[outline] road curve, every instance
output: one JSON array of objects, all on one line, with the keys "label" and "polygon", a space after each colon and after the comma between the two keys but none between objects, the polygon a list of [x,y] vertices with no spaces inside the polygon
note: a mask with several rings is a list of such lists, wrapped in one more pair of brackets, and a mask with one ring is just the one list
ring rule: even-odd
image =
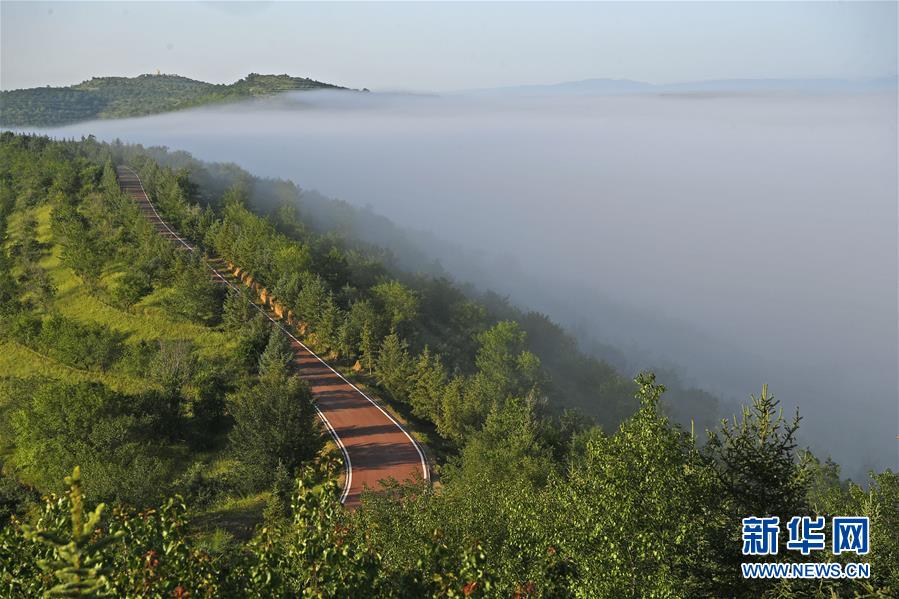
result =
[{"label": "road curve", "polygon": [[[300,376],[309,383],[318,415],[343,454],[345,473],[341,502],[350,509],[358,506],[363,488],[379,489],[380,481],[391,478],[401,481],[422,478],[429,480],[430,476],[427,462],[419,445],[403,427],[374,401],[319,357],[296,337],[275,315],[253,299],[248,291],[226,268],[217,268],[208,261],[207,265],[214,280],[242,294],[248,302],[261,312],[289,338],[295,355],[294,363]],[[192,252],[197,250],[163,220],[149,199],[136,172],[126,166],[118,166],[117,173],[120,188],[136,202],[142,214],[161,235],[183,250]]]}]

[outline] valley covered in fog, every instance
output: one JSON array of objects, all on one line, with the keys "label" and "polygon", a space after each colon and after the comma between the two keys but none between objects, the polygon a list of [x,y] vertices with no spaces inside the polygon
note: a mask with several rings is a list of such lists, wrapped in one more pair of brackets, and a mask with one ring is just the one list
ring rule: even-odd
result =
[{"label": "valley covered in fog", "polygon": [[[648,367],[666,370],[729,401],[744,400],[766,382],[788,409],[801,407],[803,442],[844,464],[844,474],[857,478],[868,467],[896,467],[897,383],[897,168],[896,93],[703,93],[588,94],[460,94],[443,96],[378,93],[301,92],[250,103],[185,111],[137,119],[93,121],[41,132],[67,137],[87,135],[189,151],[202,160],[234,162],[257,175],[291,179],[301,186],[373,211],[410,230],[422,252],[460,280],[507,295],[519,306],[541,310],[570,329],[586,347],[629,373]],[[374,229],[369,240],[389,245]]]}]

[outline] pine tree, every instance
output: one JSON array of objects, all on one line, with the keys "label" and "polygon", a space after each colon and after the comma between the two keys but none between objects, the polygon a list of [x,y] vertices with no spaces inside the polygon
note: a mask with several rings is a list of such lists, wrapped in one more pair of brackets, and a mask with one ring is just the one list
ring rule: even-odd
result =
[{"label": "pine tree", "polygon": [[348,315],[345,315],[337,330],[337,350],[339,355],[345,358],[352,358],[354,351],[353,327]]},{"label": "pine tree", "polygon": [[109,568],[103,565],[104,556],[102,550],[125,535],[123,530],[111,535],[96,534],[105,506],[102,502],[92,511],[85,510],[80,477],[80,468],[76,465],[71,476],[65,478],[66,484],[70,486],[69,497],[72,529],[70,537],[64,538],[45,530],[40,530],[27,525],[21,525],[25,536],[31,540],[48,545],[53,549],[55,559],[38,561],[39,566],[46,571],[52,573],[60,582],[44,594],[49,597],[96,597],[104,595],[108,587]]},{"label": "pine tree", "polygon": [[407,401],[409,389],[410,379],[414,371],[414,366],[407,350],[407,345],[395,331],[383,340],[376,363],[375,375],[379,383],[396,399],[400,401]]},{"label": "pine tree", "polygon": [[172,293],[167,299],[167,304],[174,312],[193,321],[208,324],[214,324],[220,319],[224,294],[224,289],[211,280],[209,271],[199,256],[183,256],[177,261]]},{"label": "pine tree", "polygon": [[366,322],[362,328],[359,346],[360,360],[363,367],[368,374],[372,374],[374,369],[376,356],[375,340],[372,328]]},{"label": "pine tree", "polygon": [[111,160],[108,159],[104,165],[103,173],[101,179],[101,185],[104,191],[109,194],[113,194],[117,195],[121,193],[118,183],[116,172]]},{"label": "pine tree", "polygon": [[240,330],[254,315],[256,311],[242,293],[234,290],[229,290],[226,295],[223,305],[223,315],[222,319],[224,327],[229,330],[234,331]]},{"label": "pine tree", "polygon": [[328,350],[336,349],[338,345],[338,336],[340,323],[342,319],[341,311],[334,300],[333,295],[329,293],[325,300],[316,325],[316,338],[323,349]]},{"label": "pine tree", "polygon": [[413,384],[409,398],[413,413],[418,417],[436,421],[438,417],[441,396],[446,380],[446,373],[439,355],[431,353],[427,346],[417,360]]},{"label": "pine tree", "polygon": [[267,346],[259,359],[258,368],[260,376],[273,376],[286,375],[290,364],[294,358],[294,353],[288,337],[278,328],[273,326],[271,329]]}]

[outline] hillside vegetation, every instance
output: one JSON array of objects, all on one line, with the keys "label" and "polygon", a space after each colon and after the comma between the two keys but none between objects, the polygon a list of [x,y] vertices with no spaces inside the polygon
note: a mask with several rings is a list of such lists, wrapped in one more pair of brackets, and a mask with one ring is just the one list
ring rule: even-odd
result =
[{"label": "hillside vegetation", "polygon": [[[888,596],[899,584],[899,475],[873,472],[864,486],[840,479],[839,467],[798,447],[799,414],[786,419],[766,386],[735,416],[698,435],[684,430],[665,415],[666,388],[648,371],[629,381],[606,364],[583,355],[550,320],[471,296],[446,279],[389,269],[374,249],[309,227],[287,184],[260,181],[229,166],[170,169],[141,147],[0,133],[0,338],[6,354],[0,382],[0,597],[108,595],[120,597],[777,597]],[[308,387],[289,370],[289,347],[240,296],[213,284],[200,257],[177,251],[154,232],[114,180],[117,163],[134,167],[165,219],[209,255],[239,264],[299,318],[303,340],[405,417],[434,452],[437,484],[389,482],[381,493],[366,493],[358,510],[346,511],[338,503],[340,467],[322,439]],[[870,517],[871,551],[865,555],[781,551],[776,561],[869,562],[870,580],[746,580],[739,564],[761,559],[741,554],[741,519],[749,515]],[[571,410],[569,394],[592,398],[597,419]],[[288,201],[260,211],[261,199],[274,189]],[[568,358],[542,359],[550,351]]]},{"label": "hillside vegetation", "polygon": [[0,92],[0,126],[53,126],[91,119],[133,117],[172,111],[208,104],[236,101],[266,96],[288,91],[344,88],[304,78],[285,75],[262,75],[254,73],[232,84],[212,84],[176,75],[142,75],[133,78],[121,77],[96,77],[73,86],[23,89]]}]

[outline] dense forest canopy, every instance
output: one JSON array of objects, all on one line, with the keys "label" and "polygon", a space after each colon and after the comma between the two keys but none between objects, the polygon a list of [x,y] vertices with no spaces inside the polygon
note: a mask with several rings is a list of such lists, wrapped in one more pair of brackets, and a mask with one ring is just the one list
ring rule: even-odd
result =
[{"label": "dense forest canopy", "polygon": [[[93,140],[59,141],[5,132],[0,141],[0,596],[37,596],[45,592],[132,597],[779,597],[890,596],[899,586],[899,477],[888,469],[859,484],[841,479],[839,466],[798,447],[799,415],[785,416],[766,387],[732,418],[687,430],[668,417],[674,411],[696,421],[717,409],[712,397],[670,394],[651,372],[631,379],[579,351],[572,339],[544,316],[520,311],[501,299],[464,290],[445,277],[402,272],[379,250],[306,223],[299,189],[287,182],[260,181],[233,167],[158,159],[160,151]],[[239,264],[300,318],[297,335],[358,384],[376,394],[427,445],[438,484],[389,482],[386,491],[366,494],[359,509],[348,512],[338,502],[339,455],[316,422],[308,386],[291,371],[284,339],[237,294],[212,283],[204,262],[215,258]],[[868,516],[872,550],[867,556],[782,552],[778,561],[869,562],[870,580],[746,580],[739,563],[758,559],[741,555],[740,520],[748,516]],[[205,257],[179,252],[157,234],[116,184],[115,165],[135,168],[165,220],[204,251]]]},{"label": "dense forest canopy", "polygon": [[286,75],[264,75],[252,73],[246,77],[232,84],[213,84],[169,74],[148,74],[135,77],[96,77],[73,86],[23,89],[0,92],[0,124],[7,126],[53,126],[91,119],[133,117],[171,111],[208,104],[237,101],[291,91],[344,88],[310,79]]}]

